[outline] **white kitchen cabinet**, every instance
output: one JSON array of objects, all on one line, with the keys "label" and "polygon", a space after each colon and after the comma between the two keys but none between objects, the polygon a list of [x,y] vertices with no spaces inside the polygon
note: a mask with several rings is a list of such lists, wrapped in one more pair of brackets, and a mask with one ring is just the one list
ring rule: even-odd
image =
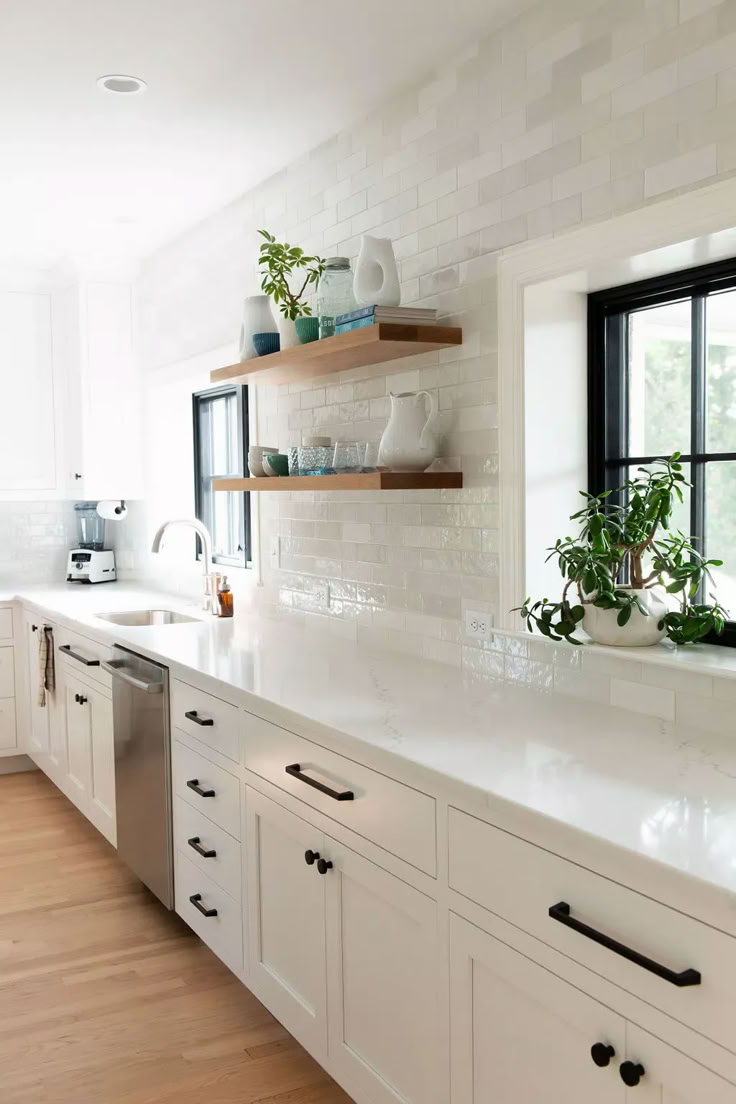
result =
[{"label": "white kitchen cabinet", "polygon": [[325,879],[319,874],[316,862],[308,866],[304,856],[308,850],[321,855],[324,849],[324,838],[321,832],[248,786],[246,793],[247,847],[246,869],[248,908],[249,985],[272,1012],[309,1050],[315,1058],[324,1062],[327,1037],[325,940]]},{"label": "white kitchen cabinet", "polygon": [[64,668],[60,672],[63,691],[66,743],[66,763],[65,792],[81,811],[114,846],[116,840],[114,740],[113,733],[112,700],[106,693]]},{"label": "white kitchen cabinet", "polygon": [[447,1099],[441,1079],[438,985],[441,957],[436,902],[330,837],[325,837],[324,856],[332,865],[325,875],[328,990],[328,1047],[331,1071],[354,1098],[380,1104],[441,1104]]},{"label": "white kitchen cabinet", "polygon": [[[450,920],[451,1024],[451,1104],[533,1104],[627,1104],[626,1088],[619,1074],[618,1063],[626,1053],[626,1022],[620,1016],[477,927],[451,913]],[[599,1067],[593,1060],[590,1049],[597,1044],[614,1049],[607,1066]]]},{"label": "white kitchen cabinet", "polygon": [[51,498],[58,489],[57,414],[52,340],[50,295],[42,292],[0,290],[0,371],[3,383],[3,415],[0,436],[0,498]]},{"label": "white kitchen cabinet", "polygon": [[322,1062],[328,1055],[328,1068],[356,1099],[383,1104],[430,1104],[444,1100],[437,1074],[439,1024],[437,982],[440,955],[435,902],[249,787],[246,794],[249,955],[249,984],[271,1010]]},{"label": "white kitchen cabinet", "polygon": [[638,1026],[629,1022],[626,1028],[626,1060],[634,1069],[625,1069],[624,1073],[640,1076],[639,1083],[627,1088],[626,1104],[733,1104],[736,1100],[736,1087]]}]

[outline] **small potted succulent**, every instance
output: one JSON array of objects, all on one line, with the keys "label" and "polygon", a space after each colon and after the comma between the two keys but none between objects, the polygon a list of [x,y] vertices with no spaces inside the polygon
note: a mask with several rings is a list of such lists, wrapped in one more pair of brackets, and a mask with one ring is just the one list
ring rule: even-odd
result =
[{"label": "small potted succulent", "polygon": [[709,568],[722,566],[722,560],[703,558],[689,537],[669,528],[675,501],[683,502],[683,488],[690,486],[682,471],[679,451],[667,459],[656,461],[651,470],[639,468],[640,474],[619,489],[596,496],[581,491],[586,504],[570,518],[579,523],[579,535],[556,540],[547,558],[557,560],[563,581],[562,597],[557,601],[527,599],[518,609],[530,632],[535,629],[549,639],[583,643],[573,635],[580,626],[594,642],[617,646],[640,646],[656,644],[666,635],[677,644],[696,642],[711,632],[722,633],[728,615],[711,593],[711,602],[697,601],[703,583],[712,581]]},{"label": "small potted succulent", "polygon": [[[264,240],[259,250],[259,265],[262,275],[261,288],[278,307],[280,312],[279,327],[281,349],[317,339],[319,331],[318,319],[312,316],[312,310],[304,296],[308,286],[317,284],[325,266],[324,260],[317,256],[307,256],[301,248],[276,241],[275,237],[266,230],[257,231]],[[291,291],[290,280],[297,270],[303,270],[304,277],[298,292]]]}]

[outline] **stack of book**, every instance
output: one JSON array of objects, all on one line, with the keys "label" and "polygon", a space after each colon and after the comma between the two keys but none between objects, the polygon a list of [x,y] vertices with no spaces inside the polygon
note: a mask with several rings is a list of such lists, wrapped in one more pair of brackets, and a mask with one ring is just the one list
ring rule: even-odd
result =
[{"label": "stack of book", "polygon": [[433,309],[373,306],[365,306],[337,316],[335,322],[335,333],[338,334],[380,323],[422,325],[435,325],[437,312]]}]

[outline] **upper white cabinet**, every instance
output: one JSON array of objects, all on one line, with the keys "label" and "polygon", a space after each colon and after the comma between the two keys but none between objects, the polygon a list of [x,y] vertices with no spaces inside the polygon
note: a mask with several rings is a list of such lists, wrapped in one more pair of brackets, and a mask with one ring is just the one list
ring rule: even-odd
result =
[{"label": "upper white cabinet", "polygon": [[0,496],[11,498],[52,497],[59,484],[56,397],[52,348],[51,305],[49,294],[20,291],[16,292],[0,290],[0,380],[2,384],[2,417],[0,423]]},{"label": "upper white cabinet", "polygon": [[69,276],[40,276],[35,280],[19,273],[16,284],[6,275],[0,285],[0,379],[3,391],[3,417],[0,424],[0,500],[136,498],[142,494],[141,434],[142,404],[135,331],[134,293],[131,279]]}]

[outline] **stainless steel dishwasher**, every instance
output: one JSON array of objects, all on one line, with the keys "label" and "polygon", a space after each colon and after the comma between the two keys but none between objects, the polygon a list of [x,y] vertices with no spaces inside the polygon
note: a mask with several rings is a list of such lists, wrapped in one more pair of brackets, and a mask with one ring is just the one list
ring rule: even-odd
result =
[{"label": "stainless steel dishwasher", "polygon": [[168,669],[123,647],[114,645],[112,661],[102,664],[113,677],[113,701],[117,835],[118,855],[168,909],[174,908]]}]

